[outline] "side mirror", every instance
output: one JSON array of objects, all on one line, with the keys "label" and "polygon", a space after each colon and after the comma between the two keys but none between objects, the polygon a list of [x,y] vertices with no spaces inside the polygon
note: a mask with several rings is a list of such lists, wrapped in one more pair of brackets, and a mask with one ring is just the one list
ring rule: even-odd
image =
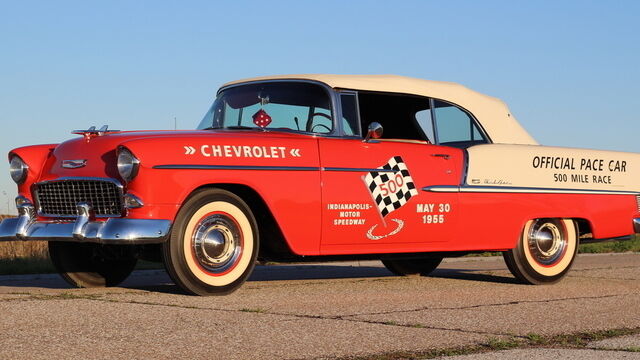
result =
[{"label": "side mirror", "polygon": [[367,133],[363,141],[364,142],[368,142],[372,139],[377,139],[381,137],[383,133],[383,127],[377,122],[373,122],[369,124]]}]

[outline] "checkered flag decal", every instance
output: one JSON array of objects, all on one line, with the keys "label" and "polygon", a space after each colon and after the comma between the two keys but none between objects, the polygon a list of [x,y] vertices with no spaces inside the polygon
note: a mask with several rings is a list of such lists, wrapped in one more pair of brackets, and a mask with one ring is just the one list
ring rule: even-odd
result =
[{"label": "checkered flag decal", "polygon": [[395,156],[388,161],[388,163],[377,169],[392,170],[394,172],[369,172],[365,177],[365,182],[375,201],[379,211],[383,217],[395,210],[399,209],[413,196],[418,195],[415,185],[410,175],[406,165],[400,156]]}]

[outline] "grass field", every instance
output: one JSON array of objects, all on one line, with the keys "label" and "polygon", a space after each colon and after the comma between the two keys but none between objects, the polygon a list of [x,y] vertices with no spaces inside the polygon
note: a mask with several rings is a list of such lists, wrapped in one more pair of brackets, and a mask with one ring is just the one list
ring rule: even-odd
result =
[{"label": "grass field", "polygon": [[[22,242],[18,241],[11,241],[9,242],[0,242],[0,274],[4,275],[9,274],[39,273],[44,272],[55,272],[49,260],[47,243],[43,241]],[[4,215],[0,215],[0,221],[8,216]]]},{"label": "grass field", "polygon": [[[27,242],[11,241],[9,242],[0,242],[0,275],[19,274],[46,273],[56,272],[49,259],[48,252],[47,243],[43,241],[33,241]],[[627,241],[615,241],[580,245],[579,250],[580,253],[601,253],[624,252],[640,252],[640,237],[635,237],[631,240]],[[140,261],[138,268],[146,269],[153,268],[162,268],[161,264]],[[480,254],[474,254],[474,256],[487,256],[500,255],[500,253],[484,253]],[[6,218],[6,215],[0,215],[0,219]]]},{"label": "grass field", "polygon": [[615,241],[586,244],[580,245],[579,250],[580,253],[602,253],[625,252],[640,252],[640,237],[634,236],[632,240],[626,241]]}]

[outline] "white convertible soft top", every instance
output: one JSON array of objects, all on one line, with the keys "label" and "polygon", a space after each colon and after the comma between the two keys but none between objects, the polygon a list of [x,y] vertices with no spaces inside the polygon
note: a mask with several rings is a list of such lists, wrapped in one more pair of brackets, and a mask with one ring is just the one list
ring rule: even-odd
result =
[{"label": "white convertible soft top", "polygon": [[525,144],[534,145],[538,144],[519,123],[511,113],[506,104],[499,99],[479,93],[457,83],[425,80],[395,75],[342,75],[320,74],[304,74],[300,75],[284,75],[259,77],[239,80],[228,83],[223,86],[254,81],[291,79],[310,80],[321,82],[333,88],[408,94],[423,96],[444,100],[461,106],[473,114],[480,123],[494,143],[513,144]]}]

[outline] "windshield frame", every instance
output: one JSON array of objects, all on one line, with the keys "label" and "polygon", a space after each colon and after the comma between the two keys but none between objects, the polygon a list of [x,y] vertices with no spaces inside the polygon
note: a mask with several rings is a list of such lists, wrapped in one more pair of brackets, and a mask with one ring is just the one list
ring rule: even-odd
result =
[{"label": "windshield frame", "polygon": [[216,99],[224,91],[232,88],[249,85],[275,83],[306,83],[316,85],[321,87],[329,98],[333,127],[332,132],[324,133],[309,132],[301,130],[277,129],[271,129],[267,128],[263,129],[258,128],[242,129],[223,127],[214,127],[206,128],[206,130],[231,130],[267,132],[279,132],[296,133],[321,137],[343,137],[344,135],[341,121],[337,121],[336,119],[341,119],[341,111],[339,99],[339,95],[335,90],[325,83],[319,81],[299,79],[274,79],[270,80],[265,80],[251,81],[233,84],[221,87],[216,93]]}]

